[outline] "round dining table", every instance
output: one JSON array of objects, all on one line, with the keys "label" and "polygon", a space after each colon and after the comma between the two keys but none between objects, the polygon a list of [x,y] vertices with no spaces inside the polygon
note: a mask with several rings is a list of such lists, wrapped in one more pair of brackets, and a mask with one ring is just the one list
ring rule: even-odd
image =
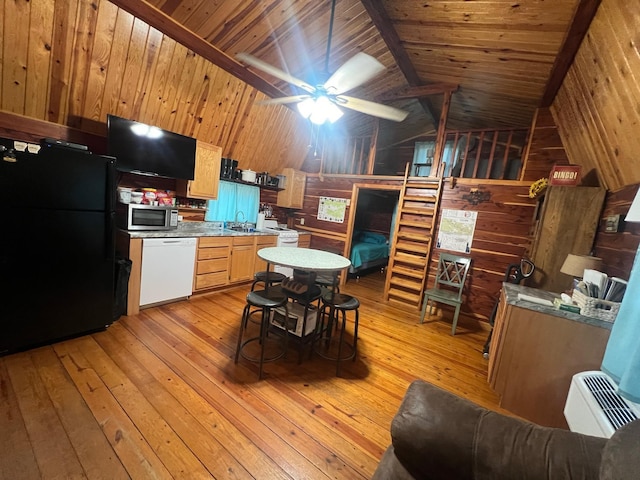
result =
[{"label": "round dining table", "polygon": [[269,247],[258,250],[258,256],[269,264],[275,264],[305,271],[324,272],[338,272],[350,266],[352,262],[347,258],[340,255],[325,251],[307,248],[291,247]]}]

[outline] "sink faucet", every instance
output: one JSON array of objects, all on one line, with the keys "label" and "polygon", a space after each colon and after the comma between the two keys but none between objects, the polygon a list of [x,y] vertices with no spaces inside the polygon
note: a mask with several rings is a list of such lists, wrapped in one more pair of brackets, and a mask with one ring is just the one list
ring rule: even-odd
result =
[{"label": "sink faucet", "polygon": [[238,223],[238,215],[241,214],[242,214],[243,222],[246,223],[246,219],[244,213],[242,211],[238,210],[235,214],[235,223]]}]

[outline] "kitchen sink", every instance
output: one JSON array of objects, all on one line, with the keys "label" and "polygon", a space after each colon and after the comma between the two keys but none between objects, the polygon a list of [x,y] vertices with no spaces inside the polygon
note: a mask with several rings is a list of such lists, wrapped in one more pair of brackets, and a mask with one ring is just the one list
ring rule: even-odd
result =
[{"label": "kitchen sink", "polygon": [[242,232],[249,233],[255,231],[255,224],[247,222],[230,222],[225,226],[225,230],[237,232]]}]

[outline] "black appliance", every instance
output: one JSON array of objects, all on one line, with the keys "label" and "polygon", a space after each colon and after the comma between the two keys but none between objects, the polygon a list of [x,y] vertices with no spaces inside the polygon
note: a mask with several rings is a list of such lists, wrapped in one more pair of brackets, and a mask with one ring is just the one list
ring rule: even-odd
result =
[{"label": "black appliance", "polygon": [[238,165],[238,161],[230,158],[222,158],[221,161],[220,178],[227,179],[234,179],[234,173]]},{"label": "black appliance", "polygon": [[[2,287],[0,291],[0,355],[103,329],[113,322],[115,234],[115,159],[91,154],[77,149],[47,145],[37,154],[11,151],[0,153],[0,201],[5,209],[0,245],[0,272]],[[13,145],[12,141],[2,140],[2,146]]]},{"label": "black appliance", "polygon": [[129,120],[112,115],[107,115],[107,128],[108,154],[117,158],[116,167],[118,171],[179,179],[194,180],[194,175],[196,148],[196,139],[141,123]]},{"label": "black appliance", "polygon": [[[535,265],[530,261],[522,257],[519,264],[509,264],[505,272],[504,282],[519,284],[525,279],[531,276],[535,269]],[[499,299],[495,304],[490,317],[489,321],[491,328],[490,332],[483,348],[483,357],[489,359],[489,350],[493,332],[493,328],[499,304]]]}]

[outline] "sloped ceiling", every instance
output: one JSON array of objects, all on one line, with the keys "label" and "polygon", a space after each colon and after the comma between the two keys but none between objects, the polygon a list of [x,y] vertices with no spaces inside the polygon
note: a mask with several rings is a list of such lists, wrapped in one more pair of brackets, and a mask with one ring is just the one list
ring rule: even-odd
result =
[{"label": "sloped ceiling", "polygon": [[[388,68],[384,73],[351,93],[355,97],[373,100],[391,97],[400,90],[442,84],[456,88],[448,115],[448,127],[453,129],[529,127],[534,112],[557,87],[579,40],[600,2],[571,0],[553,2],[537,1],[467,1],[433,0],[414,2],[399,0],[337,0],[328,65],[331,73],[357,52],[363,51],[376,58]],[[331,0],[236,0],[217,1],[199,0],[117,0],[118,5],[143,18],[150,4],[161,13],[145,20],[158,28],[161,21],[169,29],[184,28],[232,59],[238,52],[247,52],[312,84],[324,71],[331,7]],[[391,143],[435,131],[442,107],[442,94],[384,102],[410,111],[409,117],[402,124],[383,121],[382,143]],[[372,131],[372,117],[352,113],[344,121],[353,135],[367,135]],[[287,96],[301,93],[283,82],[255,70],[253,71]],[[279,96],[277,92],[267,90],[247,81],[270,96]],[[175,24],[163,20],[163,15]]]},{"label": "sloped ceiling", "polygon": [[[12,0],[3,3],[3,20],[0,24],[1,54],[0,110],[103,134],[106,112],[150,123],[222,146],[224,155],[244,159],[255,170],[301,165],[309,147],[309,128],[292,107],[258,105],[261,99],[298,93],[291,86],[236,61],[236,53],[247,52],[312,84],[324,71],[332,0]],[[441,91],[453,90],[447,127],[453,129],[529,127],[536,107],[550,104],[600,1],[593,0],[461,1],[337,0],[328,67],[330,73],[361,50],[376,58],[387,68],[383,74],[350,92],[351,96],[387,103],[411,112],[404,122],[381,121],[378,145],[383,147],[435,132],[444,100]],[[339,129],[354,136],[371,135],[374,130],[374,117],[349,112],[340,121]]]}]

